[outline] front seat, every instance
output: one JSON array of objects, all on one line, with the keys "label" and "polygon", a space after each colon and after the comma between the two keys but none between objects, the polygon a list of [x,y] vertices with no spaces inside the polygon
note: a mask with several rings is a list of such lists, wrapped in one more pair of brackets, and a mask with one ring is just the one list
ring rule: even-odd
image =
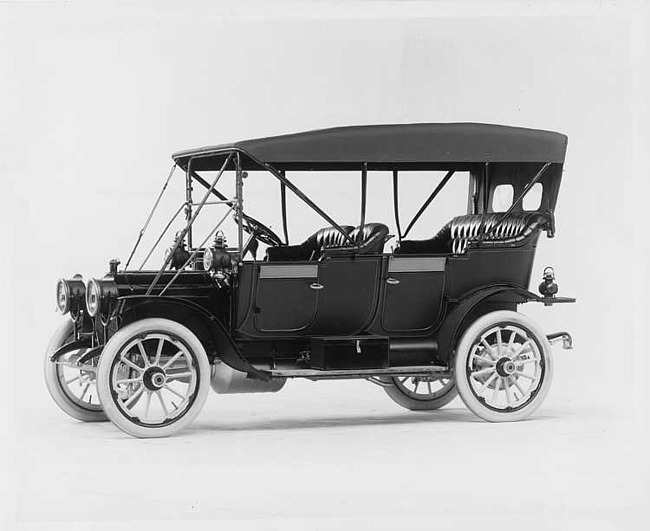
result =
[{"label": "front seat", "polygon": [[[358,252],[360,254],[375,254],[383,252],[384,244],[388,237],[389,229],[387,226],[381,223],[367,223],[369,224],[364,224],[361,236],[361,243]],[[357,243],[359,237],[360,227],[356,227],[350,234],[351,238]]]},{"label": "front seat", "polygon": [[[323,252],[323,256],[335,256],[359,254],[382,254],[384,245],[389,236],[389,228],[385,225],[381,223],[368,223],[363,226],[362,232],[359,226],[355,227],[350,233],[351,239],[355,242],[353,246],[347,239],[342,246],[326,248]],[[357,245],[361,237],[361,242]]]},{"label": "front seat", "polygon": [[[318,260],[326,248],[337,248],[345,245],[348,241],[340,231],[334,227],[327,227],[317,231],[300,244],[292,246],[269,247],[266,252],[268,261],[305,261]],[[345,225],[340,227],[349,235],[355,227]]]},{"label": "front seat", "polygon": [[[360,235],[360,227],[344,226],[340,227],[353,239],[354,245],[349,241],[334,227],[323,228],[316,232],[299,245],[291,246],[271,247],[267,248],[267,261],[313,261],[318,260],[324,256],[336,256],[358,254],[379,254],[383,252],[384,244],[388,236],[389,230],[386,225],[379,223],[364,224],[363,230]],[[359,248],[355,247],[361,236]]]}]

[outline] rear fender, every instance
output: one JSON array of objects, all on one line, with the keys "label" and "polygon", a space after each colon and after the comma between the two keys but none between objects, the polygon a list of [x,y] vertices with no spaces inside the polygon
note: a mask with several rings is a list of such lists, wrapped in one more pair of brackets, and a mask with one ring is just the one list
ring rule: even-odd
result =
[{"label": "rear fender", "polygon": [[508,295],[511,297],[504,297],[503,301],[517,304],[532,301],[544,300],[534,293],[519,287],[504,285],[497,285],[473,291],[465,295],[454,309],[447,316],[437,336],[439,348],[438,353],[439,359],[449,364],[453,358],[453,352],[462,332],[466,327],[468,318],[478,305],[496,296]]},{"label": "rear fender", "polygon": [[[141,295],[120,297],[121,309],[119,315],[122,320],[120,326],[145,318],[156,317],[165,318],[179,322],[191,329],[204,344],[208,340],[213,348],[208,354],[212,362],[216,357],[235,370],[247,373],[249,377],[266,381],[270,379],[270,373],[258,369],[251,365],[243,356],[227,330],[221,322],[205,308],[189,300],[170,297]],[[179,314],[183,320],[178,320]]]}]

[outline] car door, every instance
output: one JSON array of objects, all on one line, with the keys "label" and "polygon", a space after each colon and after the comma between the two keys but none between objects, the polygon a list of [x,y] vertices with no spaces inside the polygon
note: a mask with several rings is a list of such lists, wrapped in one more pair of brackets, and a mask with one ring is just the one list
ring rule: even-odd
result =
[{"label": "car door", "polygon": [[383,330],[391,334],[396,334],[404,332],[424,331],[433,327],[438,322],[444,292],[446,257],[391,256],[388,261],[386,277],[384,281],[382,310],[381,321]]},{"label": "car door", "polygon": [[284,263],[245,263],[240,271],[240,284],[238,290],[238,332],[249,336],[282,335],[301,335],[312,324],[316,311],[320,292],[311,285],[318,283],[318,265],[314,262],[286,262]]},{"label": "car door", "polygon": [[309,330],[309,335],[324,336],[338,336],[351,335],[361,332],[373,316],[376,308],[382,256],[332,256],[318,262],[318,296],[317,309],[314,321]]}]

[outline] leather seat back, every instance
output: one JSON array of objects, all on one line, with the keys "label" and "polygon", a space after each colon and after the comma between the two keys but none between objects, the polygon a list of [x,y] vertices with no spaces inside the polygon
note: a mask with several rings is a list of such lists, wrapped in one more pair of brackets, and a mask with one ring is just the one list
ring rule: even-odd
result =
[{"label": "leather seat back", "polygon": [[436,253],[449,253],[460,254],[465,253],[469,244],[478,241],[480,234],[482,221],[485,226],[485,237],[482,243],[483,247],[516,246],[533,235],[537,235],[540,230],[547,228],[549,220],[547,215],[536,212],[522,212],[518,213],[511,213],[493,232],[492,229],[499,223],[504,213],[490,213],[485,215],[484,220],[482,215],[467,215],[455,217],[442,228],[433,238],[426,240],[405,240],[400,243],[398,254]]},{"label": "leather seat back", "polygon": [[[345,237],[340,231],[333,227],[327,227],[319,230],[311,236],[301,245],[310,251],[311,259],[318,259],[325,249],[339,247],[349,245],[349,241]],[[349,235],[353,231],[354,227],[345,225],[340,227]]]},{"label": "leather seat back", "polygon": [[[347,241],[343,234],[334,227],[327,227],[317,231],[300,244],[291,246],[269,247],[266,252],[268,261],[302,261],[317,260],[322,254],[324,250],[334,247],[339,247],[345,245]],[[340,227],[348,234],[355,228],[352,226],[345,225]]]},{"label": "leather seat back", "polygon": [[[340,245],[334,245],[323,248],[322,253],[316,259],[320,258],[323,254],[330,256],[348,256],[356,254],[378,254],[383,252],[383,248],[389,232],[388,227],[381,223],[368,223],[363,225],[363,230],[358,226],[348,233],[354,244],[341,236],[340,241]],[[357,243],[359,244],[357,249]]]},{"label": "leather seat back", "polygon": [[513,245],[521,242],[535,232],[545,227],[548,220],[547,216],[536,212],[530,213],[511,213],[499,225],[499,221],[503,218],[503,213],[487,213],[482,221],[483,215],[468,215],[455,217],[450,223],[451,249],[454,254],[464,253],[471,242],[478,241],[482,223],[484,224],[485,236],[483,242],[485,246],[492,247],[499,245],[506,246]]},{"label": "leather seat back", "polygon": [[[385,242],[389,232],[389,228],[385,225],[381,223],[368,223],[363,225],[363,230],[361,234],[361,242],[359,250],[359,254],[371,254],[382,253]],[[355,243],[358,241],[360,231],[360,227],[358,226],[349,234]]]},{"label": "leather seat back", "polygon": [[361,234],[361,242],[357,251],[356,246],[360,232],[360,228],[346,225],[340,227],[352,238],[354,244],[346,239],[344,235],[334,227],[327,227],[319,230],[309,237],[299,245],[291,246],[271,247],[267,248],[267,260],[272,261],[311,261],[318,260],[325,254],[332,255],[369,254],[382,253],[389,230],[386,225],[379,223],[366,223]]}]

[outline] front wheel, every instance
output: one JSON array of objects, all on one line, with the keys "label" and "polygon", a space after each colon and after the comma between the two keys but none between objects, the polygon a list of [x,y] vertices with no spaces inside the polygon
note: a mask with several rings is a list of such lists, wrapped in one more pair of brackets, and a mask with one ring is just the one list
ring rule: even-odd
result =
[{"label": "front wheel", "polygon": [[88,361],[82,366],[77,365],[77,361],[86,349],[75,350],[62,355],[55,361],[51,361],[51,356],[61,347],[74,339],[72,321],[67,319],[54,334],[47,348],[44,361],[44,375],[48,391],[55,402],[65,413],[78,420],[86,422],[96,422],[108,420],[101,406],[96,387],[96,359]]},{"label": "front wheel", "polygon": [[550,345],[546,337],[533,321],[517,312],[509,311],[494,311],[476,320],[464,333],[457,348],[454,373],[459,394],[466,406],[479,417],[491,422],[517,421],[528,417],[545,399],[551,384],[553,369]]},{"label": "front wheel", "polygon": [[100,399],[108,417],[119,429],[134,437],[165,437],[176,433],[191,423],[203,407],[210,387],[210,368],[208,358],[200,341],[187,327],[168,319],[152,318],[134,322],[121,329],[109,340],[100,358],[97,380]]}]

